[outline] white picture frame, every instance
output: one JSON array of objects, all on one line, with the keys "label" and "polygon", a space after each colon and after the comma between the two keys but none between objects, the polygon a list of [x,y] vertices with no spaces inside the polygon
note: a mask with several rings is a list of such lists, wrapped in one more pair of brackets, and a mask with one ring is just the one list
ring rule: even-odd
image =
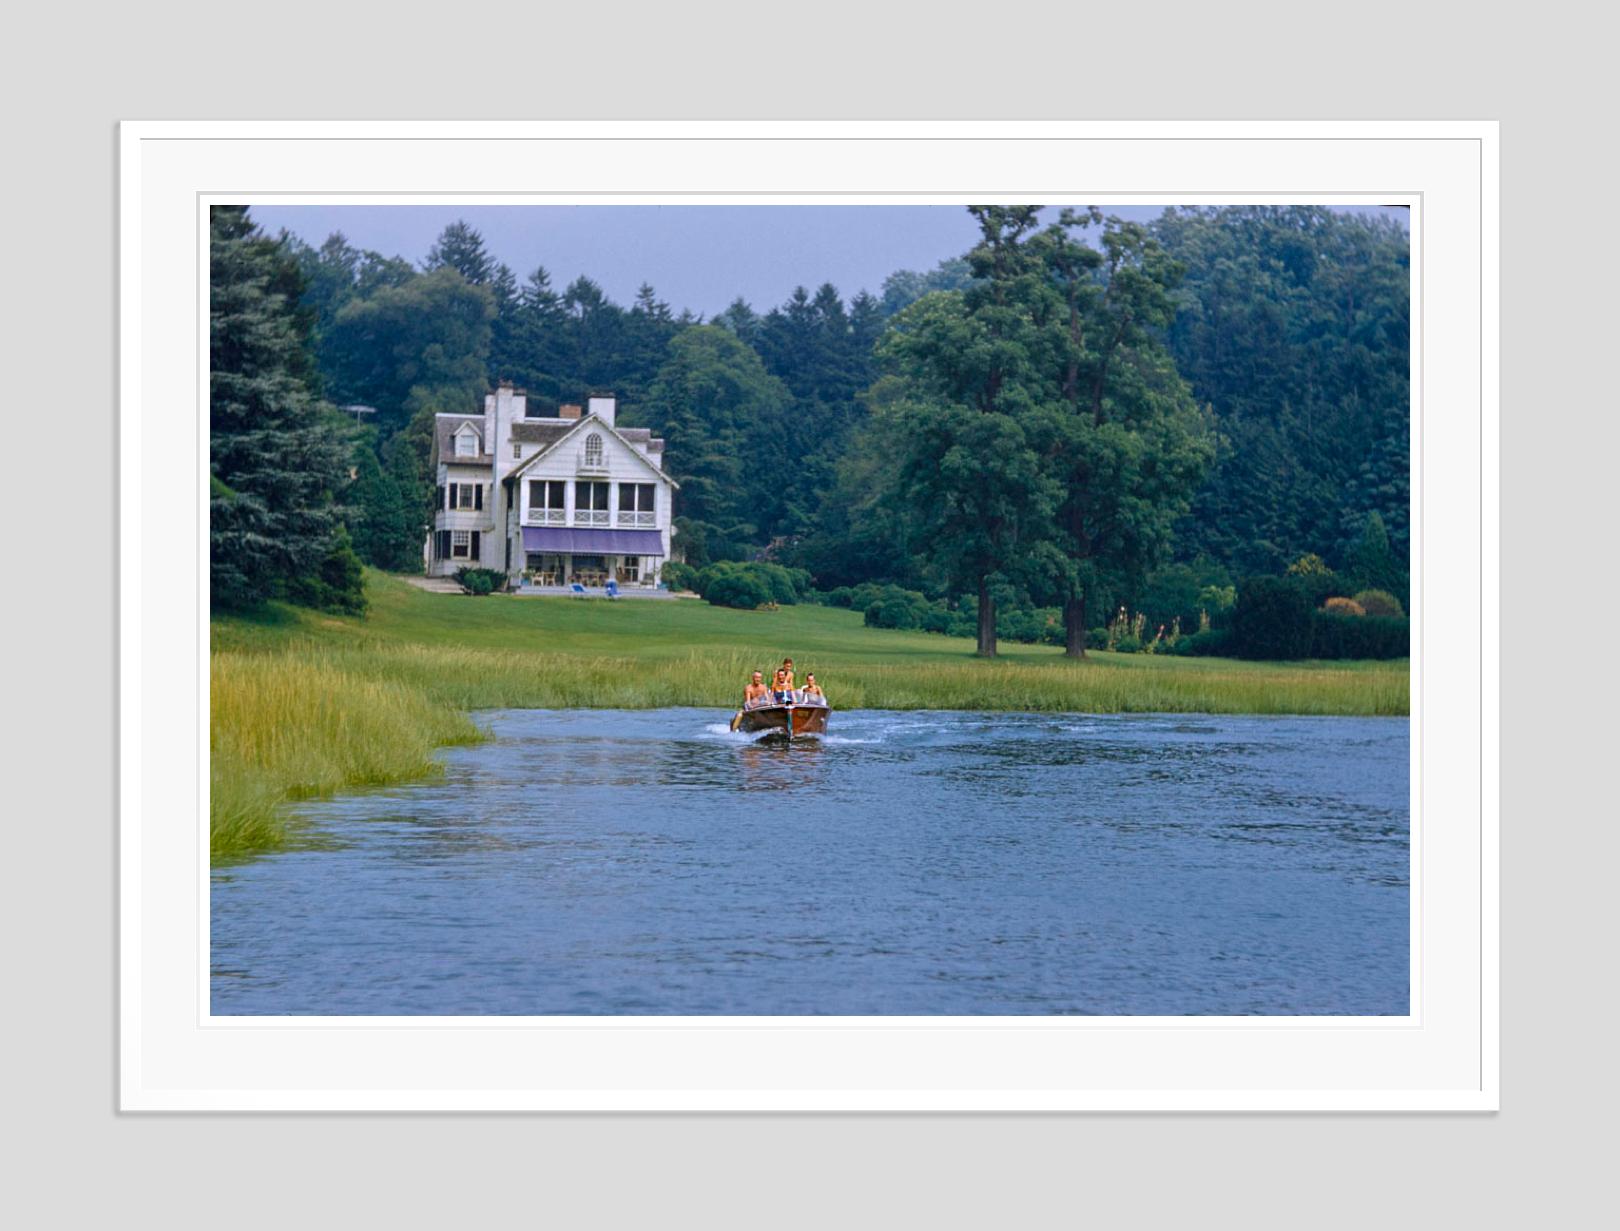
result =
[{"label": "white picture frame", "polygon": [[[1499,628],[1498,133],[1495,123],[655,122],[328,123],[133,122],[122,125],[120,251],[120,1105],[127,1110],[878,1110],[1493,1110],[1498,1107]],[[1412,208],[1413,578],[1412,1007],[1408,1018],[212,1018],[208,1005],[207,215],[211,203],[290,201],[889,202],[907,201],[1294,202],[1404,204]],[[171,463],[190,448],[197,462],[186,483]]]}]

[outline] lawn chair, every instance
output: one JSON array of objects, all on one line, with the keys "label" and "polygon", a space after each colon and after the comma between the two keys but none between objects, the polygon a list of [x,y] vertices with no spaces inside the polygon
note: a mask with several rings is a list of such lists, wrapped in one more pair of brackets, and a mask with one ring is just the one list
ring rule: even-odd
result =
[{"label": "lawn chair", "polygon": [[609,579],[604,587],[609,600],[618,598],[618,586],[617,581],[613,579]]},{"label": "lawn chair", "polygon": [[571,586],[571,591],[574,597],[583,597],[587,594],[585,588],[580,582],[574,582]]}]

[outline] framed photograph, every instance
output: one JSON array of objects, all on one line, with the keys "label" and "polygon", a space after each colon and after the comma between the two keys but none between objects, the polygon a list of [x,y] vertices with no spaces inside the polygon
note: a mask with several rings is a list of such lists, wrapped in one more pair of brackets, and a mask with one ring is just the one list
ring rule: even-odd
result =
[{"label": "framed photograph", "polygon": [[120,144],[120,1104],[127,1110],[645,1111],[1495,1110],[1498,1105],[1498,149],[1495,123],[668,122],[125,123]]}]

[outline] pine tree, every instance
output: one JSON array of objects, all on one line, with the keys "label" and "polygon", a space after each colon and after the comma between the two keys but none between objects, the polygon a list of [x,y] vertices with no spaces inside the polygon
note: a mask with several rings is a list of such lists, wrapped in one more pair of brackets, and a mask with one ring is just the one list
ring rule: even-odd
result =
[{"label": "pine tree", "polygon": [[443,268],[454,269],[473,285],[487,285],[493,282],[497,271],[495,263],[486,250],[481,234],[464,221],[458,220],[445,228],[429,251],[424,267],[428,271]]},{"label": "pine tree", "polygon": [[297,307],[304,283],[295,261],[251,222],[244,206],[212,209],[210,319],[211,595],[220,607],[248,605],[285,592],[298,580],[319,574],[333,549],[338,520],[333,498],[345,475],[341,429],[316,397],[318,378],[310,345],[311,311]]},{"label": "pine tree", "polygon": [[417,518],[412,516],[396,477],[383,468],[370,440],[356,441],[354,452],[355,476],[345,494],[346,504],[351,510],[351,532],[354,548],[364,562],[388,571],[419,571],[422,537]]},{"label": "pine tree", "polygon": [[1359,589],[1381,590],[1395,595],[1404,606],[1409,605],[1409,577],[1392,550],[1382,517],[1375,510],[1366,517],[1362,534],[1351,553],[1346,571]]}]

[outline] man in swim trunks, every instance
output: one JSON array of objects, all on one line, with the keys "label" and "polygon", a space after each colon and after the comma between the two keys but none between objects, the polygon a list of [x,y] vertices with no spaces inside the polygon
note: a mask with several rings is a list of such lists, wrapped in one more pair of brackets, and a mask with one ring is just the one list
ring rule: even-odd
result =
[{"label": "man in swim trunks", "polygon": [[770,699],[770,691],[763,682],[762,672],[756,671],[752,673],[751,682],[745,687],[744,702],[744,709],[767,703]]}]

